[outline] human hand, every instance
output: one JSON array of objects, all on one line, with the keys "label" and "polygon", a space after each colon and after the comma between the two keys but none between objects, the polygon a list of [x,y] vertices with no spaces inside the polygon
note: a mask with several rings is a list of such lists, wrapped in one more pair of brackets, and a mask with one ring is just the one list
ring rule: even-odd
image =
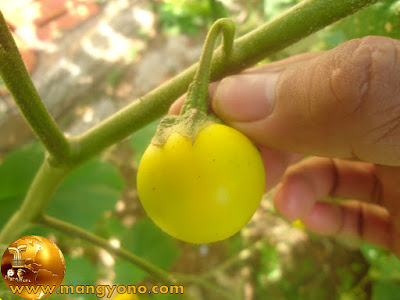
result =
[{"label": "human hand", "polygon": [[[274,197],[275,208],[289,220],[301,219],[308,229],[320,234],[345,236],[359,238],[392,251],[400,258],[400,58],[400,41],[382,37],[367,37],[348,42],[332,50],[325,52],[303,54],[226,78],[211,87],[213,110],[224,122],[241,131],[255,142],[261,151],[267,172],[267,190],[277,184]],[[320,201],[326,196],[346,198],[351,200],[340,202]],[[177,113],[182,103],[182,98],[170,108],[170,113]],[[315,156],[300,161],[305,154]]]}]

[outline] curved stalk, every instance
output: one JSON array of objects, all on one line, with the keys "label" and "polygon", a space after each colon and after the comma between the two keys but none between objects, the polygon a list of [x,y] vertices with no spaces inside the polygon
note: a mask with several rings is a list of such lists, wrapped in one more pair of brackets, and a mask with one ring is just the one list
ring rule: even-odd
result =
[{"label": "curved stalk", "polygon": [[223,46],[224,58],[227,63],[231,53],[234,39],[235,29],[235,24],[232,20],[224,18],[216,21],[210,29],[206,38],[196,73],[192,82],[189,87],[187,94],[187,98],[182,107],[181,111],[181,115],[193,108],[208,115],[209,99],[209,80],[212,56],[214,51],[216,41],[221,31],[223,35]]}]

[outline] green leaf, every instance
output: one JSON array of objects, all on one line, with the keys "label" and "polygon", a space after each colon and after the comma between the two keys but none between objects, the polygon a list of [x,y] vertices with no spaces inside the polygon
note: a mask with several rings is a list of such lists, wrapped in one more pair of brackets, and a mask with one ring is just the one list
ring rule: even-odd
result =
[{"label": "green leaf", "polygon": [[6,286],[3,280],[0,280],[0,299],[5,300],[19,300],[24,299],[12,293],[10,289]]},{"label": "green leaf", "polygon": [[[394,38],[400,38],[400,1],[394,0],[383,0],[367,8],[362,10],[351,16],[338,22],[330,28],[330,31],[334,32],[338,31],[343,33],[344,40],[348,40],[363,37],[369,35],[375,35],[386,36]],[[337,40],[340,44],[343,41]]]},{"label": "green leaf", "polygon": [[370,264],[370,273],[373,278],[380,280],[400,280],[400,260],[393,254],[387,251],[382,249],[375,246],[364,243],[361,247],[361,251],[365,258]]},{"label": "green leaf", "polygon": [[118,172],[108,163],[93,159],[89,161],[68,176],[61,185],[55,194],[46,211],[50,215],[73,224],[89,230],[93,230],[97,219],[107,210],[113,209],[118,199],[120,198],[123,187],[123,180]]},{"label": "green leaf", "polygon": [[372,300],[398,300],[400,295],[400,281],[377,281],[373,283],[372,291],[373,290],[372,296]]},{"label": "green leaf", "polygon": [[[125,232],[121,240],[121,246],[138,256],[145,259],[159,267],[166,270],[170,268],[175,260],[179,255],[179,249],[175,242],[175,240],[160,229],[148,218],[142,218],[131,228]],[[144,278],[146,274],[135,266],[131,265],[124,261],[117,261],[116,266],[116,283],[121,284],[133,284]]]},{"label": "green leaf", "polygon": [[32,181],[44,158],[44,151],[40,144],[36,143],[32,143],[10,153],[0,165],[0,210],[2,213],[2,218],[0,218],[0,227],[4,226],[8,219],[19,207],[23,200]]},{"label": "green leaf", "polygon": [[122,224],[120,220],[113,216],[102,216],[104,217],[98,219],[98,221],[96,225],[95,232],[100,236],[107,239],[112,238],[119,238],[124,231],[128,229]]},{"label": "green leaf", "polygon": [[212,20],[213,22],[220,18],[224,18],[229,17],[229,13],[228,12],[225,8],[222,2],[221,2],[217,0],[209,0],[209,4],[211,13]]},{"label": "green leaf", "polygon": [[206,26],[209,22],[214,20],[215,17],[224,15],[224,9],[222,9],[222,3],[216,4],[217,1],[203,0],[194,1],[188,0],[163,0],[161,4],[157,8],[160,21],[164,30],[171,34],[182,33],[193,35],[199,32],[200,29]]},{"label": "green leaf", "polygon": [[74,257],[67,255],[65,258],[65,262],[66,268],[65,273],[64,280],[67,285],[90,285],[95,284],[97,277],[97,271],[95,266],[84,256]]},{"label": "green leaf", "polygon": [[0,244],[0,255],[2,256],[7,248],[9,246],[5,244]]},{"label": "green leaf", "polygon": [[131,285],[136,283],[142,280],[146,277],[146,273],[144,271],[137,267],[123,260],[119,259],[118,258],[115,264],[115,268],[116,276],[115,281],[117,285],[123,284],[124,285]]},{"label": "green leaf", "polygon": [[160,119],[153,122],[141,129],[137,131],[132,135],[131,139],[131,143],[133,148],[135,152],[135,160],[138,164],[139,163],[142,156],[149,144],[150,144],[151,140],[155,134],[159,123],[160,123],[161,119]]},{"label": "green leaf", "polygon": [[122,246],[137,255],[147,260],[161,268],[166,269],[171,268],[173,261],[179,256],[179,251],[174,239],[169,235],[164,232],[151,221],[150,219],[145,217],[141,219],[129,230],[125,234],[122,240]]},{"label": "green leaf", "polygon": [[225,246],[226,245],[227,250],[227,254],[228,258],[230,256],[237,255],[244,247],[243,239],[241,235],[239,234],[237,234],[224,241]]},{"label": "green leaf", "polygon": [[48,237],[50,233],[53,233],[53,230],[47,227],[40,225],[33,225],[26,229],[21,235],[21,236],[36,235],[44,237]]},{"label": "green leaf", "polygon": [[295,0],[280,0],[278,1],[264,0],[264,15],[266,19],[266,20],[270,20],[280,15],[289,9],[293,6],[299,1]]},{"label": "green leaf", "polygon": [[260,267],[261,265],[260,271],[258,274],[258,279],[260,286],[265,286],[272,282],[276,282],[276,281],[280,280],[282,274],[281,271],[281,267],[279,259],[279,254],[276,248],[272,246],[267,245],[261,249],[261,260]]}]

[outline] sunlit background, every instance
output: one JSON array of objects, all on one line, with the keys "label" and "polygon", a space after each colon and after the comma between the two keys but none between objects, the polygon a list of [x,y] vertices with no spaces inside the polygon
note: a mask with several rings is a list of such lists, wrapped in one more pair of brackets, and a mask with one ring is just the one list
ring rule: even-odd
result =
[{"label": "sunlit background", "polygon": [[[157,126],[154,122],[96,158],[91,160],[69,176],[56,193],[46,211],[50,215],[80,226],[108,239],[116,247],[123,247],[167,271],[191,274],[202,274],[219,286],[238,295],[238,299],[342,299],[366,299],[381,300],[400,299],[400,261],[382,250],[363,243],[340,239],[320,237],[310,233],[298,222],[290,223],[282,219],[273,209],[270,194],[265,195],[260,207],[249,224],[239,233],[228,240],[207,245],[193,245],[181,242],[165,234],[146,217],[136,193],[135,180],[137,165]],[[280,14],[300,1],[292,0],[201,0],[197,1],[173,0],[107,0],[0,0],[0,7],[8,23],[34,81],[49,110],[62,129],[70,135],[80,134],[115,112],[169,79],[198,60],[207,28],[219,17],[230,17],[237,23],[237,36],[242,35]],[[20,204],[43,157],[43,149],[33,139],[31,131],[22,118],[3,85],[0,81],[0,194],[1,228]],[[156,283],[141,270],[89,244],[42,227],[29,228],[26,233],[45,236],[56,242],[63,252],[66,260],[65,284],[142,284],[149,285]],[[265,60],[264,63],[304,52],[330,49],[350,39],[370,35],[400,36],[400,1],[386,0],[322,30]],[[211,289],[194,283],[185,287],[194,299],[226,299]],[[140,300],[184,299],[175,295],[138,295]],[[96,296],[54,294],[48,298],[89,299]],[[0,298],[5,300],[12,297],[1,281]]]}]

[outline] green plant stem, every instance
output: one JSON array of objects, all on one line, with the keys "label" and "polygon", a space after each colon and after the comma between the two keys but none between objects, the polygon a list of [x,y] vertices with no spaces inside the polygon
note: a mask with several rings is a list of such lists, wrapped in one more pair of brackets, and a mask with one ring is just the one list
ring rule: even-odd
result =
[{"label": "green plant stem", "polygon": [[234,40],[235,28],[235,24],[232,20],[224,18],[216,21],[210,29],[206,38],[200,60],[198,64],[198,68],[194,77],[193,81],[190,85],[187,94],[187,98],[184,103],[181,110],[181,115],[191,109],[196,109],[208,115],[209,99],[209,77],[212,57],[214,50],[216,41],[220,33],[223,32],[223,47],[224,57],[227,63],[231,53]]},{"label": "green plant stem", "polygon": [[137,256],[122,248],[117,248],[111,245],[107,240],[100,237],[92,233],[74,225],[46,215],[42,215],[37,221],[37,222],[50,228],[52,228],[70,236],[82,239],[101,248],[106,250],[110,253],[115,255],[137,266],[155,278],[161,281],[166,284],[176,284],[176,280],[167,272],[163,270],[143,259]]},{"label": "green plant stem", "polygon": [[[227,65],[222,49],[218,49],[214,52],[210,74],[211,81],[219,80],[225,76],[241,71],[253,65],[264,58],[277,52],[326,26],[365,7],[377,2],[378,0],[305,0],[300,3],[282,15],[236,40]],[[76,145],[74,157],[75,162],[85,160],[115,143],[127,137],[135,131],[164,115],[172,103],[187,90],[199,65],[195,64],[163,85],[137,100],[76,139]]]},{"label": "green plant stem", "polygon": [[73,237],[79,238],[106,250],[110,253],[133,264],[146,272],[150,275],[159,280],[165,284],[177,284],[178,282],[185,283],[196,283],[212,290],[217,294],[225,296],[228,299],[232,299],[232,295],[225,290],[217,286],[210,282],[195,275],[179,274],[171,274],[165,271],[143,259],[122,248],[117,248],[113,246],[106,240],[92,233],[74,225],[46,215],[42,215],[36,220],[40,224],[49,227]]},{"label": "green plant stem", "polygon": [[55,168],[50,165],[47,158],[45,160],[38,171],[19,210],[14,214],[4,227],[0,233],[0,243],[8,244],[15,240],[26,228],[40,216],[59,185],[71,170],[69,169]]},{"label": "green plant stem", "polygon": [[12,95],[19,108],[36,135],[56,162],[62,162],[67,158],[70,152],[70,147],[67,140],[47,110],[42,100],[34,86],[13,38],[3,15],[0,10],[0,75],[5,85]]}]

